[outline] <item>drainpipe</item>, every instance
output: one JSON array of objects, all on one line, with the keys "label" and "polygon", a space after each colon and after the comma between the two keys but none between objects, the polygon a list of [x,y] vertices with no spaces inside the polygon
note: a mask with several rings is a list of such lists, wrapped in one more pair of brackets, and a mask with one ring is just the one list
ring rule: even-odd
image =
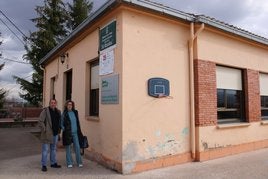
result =
[{"label": "drainpipe", "polygon": [[194,29],[194,22],[191,22],[190,27],[190,31],[189,50],[189,67],[190,85],[190,130],[191,134],[190,138],[191,142],[191,155],[194,160],[196,159],[196,146],[197,140],[196,142],[195,121],[195,109],[194,90],[194,41],[201,32],[203,31],[204,27],[204,23],[201,24],[201,26],[195,34]]},{"label": "drainpipe", "polygon": [[46,89],[45,91],[46,77],[46,72],[45,68],[41,67],[43,66],[41,65],[39,66],[42,71],[43,69],[43,99],[42,103],[44,104],[42,104],[44,108],[45,105],[45,97]]}]

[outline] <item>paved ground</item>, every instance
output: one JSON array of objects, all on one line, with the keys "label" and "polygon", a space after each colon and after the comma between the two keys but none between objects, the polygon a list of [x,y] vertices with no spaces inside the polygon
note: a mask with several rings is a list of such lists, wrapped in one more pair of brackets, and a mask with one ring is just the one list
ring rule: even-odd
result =
[{"label": "paved ground", "polygon": [[64,166],[60,169],[48,168],[48,172],[41,172],[40,167],[40,154],[41,146],[38,139],[31,132],[36,131],[36,128],[0,128],[0,179],[17,178],[23,179],[50,178],[59,178],[70,179],[77,178],[116,179],[141,179],[146,178],[158,179],[162,178],[169,179],[181,178],[186,179],[235,179],[239,178],[248,179],[268,179],[268,149],[265,149],[218,159],[204,162],[189,163],[161,169],[154,170],[137,174],[129,175],[122,175],[101,166],[94,162],[84,159],[84,167],[80,168],[76,167],[69,169],[64,165],[65,161],[65,155],[64,150],[60,149],[58,152],[58,162]]}]

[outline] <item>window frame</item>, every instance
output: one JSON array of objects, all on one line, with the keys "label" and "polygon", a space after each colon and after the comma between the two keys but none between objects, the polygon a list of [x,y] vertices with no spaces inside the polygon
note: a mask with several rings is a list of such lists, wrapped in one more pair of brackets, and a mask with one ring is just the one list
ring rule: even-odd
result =
[{"label": "window frame", "polygon": [[91,89],[92,87],[92,83],[91,85],[92,79],[92,68],[96,66],[99,66],[99,59],[96,59],[92,61],[89,64],[89,72],[90,76],[89,85],[89,116],[96,117],[100,116],[99,115],[99,105],[100,107],[99,100],[99,96],[100,98],[99,91],[100,87],[95,89]]},{"label": "window frame", "polygon": [[65,97],[64,96],[65,101],[70,100],[72,100],[73,82],[73,72],[71,68],[70,70],[66,71],[65,74]]},{"label": "window frame", "polygon": [[[245,122],[245,103],[243,90],[222,89],[218,88],[217,88],[217,118],[218,124],[226,123],[230,123]],[[239,101],[235,101],[240,105],[237,107],[233,107],[235,106],[237,106],[232,103],[230,104],[235,105],[231,107],[227,107],[229,106],[230,97],[228,101],[228,92],[231,92],[229,91],[234,91],[237,93],[233,96],[239,95],[238,100]],[[219,108],[219,103],[218,92],[219,90],[223,90],[223,106],[220,106]],[[225,111],[225,115],[231,115],[235,116],[235,114],[230,114],[236,112],[239,117],[221,118],[219,118],[219,113],[224,113]],[[229,114],[226,113],[230,112],[229,113]]]},{"label": "window frame", "polygon": [[55,76],[51,78],[50,79],[50,99],[55,99],[56,98],[55,95],[55,89],[56,77]]},{"label": "window frame", "polygon": [[[268,96],[261,95],[260,97],[261,99],[260,98],[261,102],[261,119],[264,120],[268,120],[268,104]],[[264,111],[267,111],[267,115],[263,115]],[[262,101],[267,101],[266,103],[267,103],[267,104],[263,104],[266,102],[264,102]],[[266,98],[266,100],[262,99],[265,98]]]},{"label": "window frame", "polygon": [[[220,124],[233,123],[237,123],[246,122],[246,110],[245,99],[244,80],[244,72],[242,69],[234,68],[226,66],[216,65],[219,67],[224,67],[231,70],[233,69],[240,70],[241,74],[241,89],[227,89],[220,87],[219,88],[217,83],[216,87],[217,101],[217,123]],[[223,106],[219,106],[219,90],[223,90],[223,102],[222,100]],[[229,104],[230,100],[234,100],[235,98],[235,102],[230,104],[233,106],[229,107],[228,106],[228,102]],[[232,91],[236,91],[236,93],[232,95],[236,97],[232,97],[231,93],[227,93]],[[229,115],[234,117],[224,117],[223,116],[227,116]],[[231,99],[230,97],[228,101],[228,95],[230,95]],[[233,103],[239,103],[237,104],[239,105],[235,104]],[[219,117],[221,116],[223,117],[222,118]],[[236,96],[239,95],[239,97]],[[236,106],[237,106],[237,107],[233,107]]]},{"label": "window frame", "polygon": [[[259,82],[260,88],[260,106],[261,120],[268,120],[268,94],[267,87],[268,74],[266,73],[259,73],[259,78],[260,84]],[[267,115],[264,115],[264,114],[266,110]],[[264,104],[265,102],[263,101],[267,101],[266,103],[267,103],[267,104]],[[265,97],[266,99],[266,100],[264,99]]]}]

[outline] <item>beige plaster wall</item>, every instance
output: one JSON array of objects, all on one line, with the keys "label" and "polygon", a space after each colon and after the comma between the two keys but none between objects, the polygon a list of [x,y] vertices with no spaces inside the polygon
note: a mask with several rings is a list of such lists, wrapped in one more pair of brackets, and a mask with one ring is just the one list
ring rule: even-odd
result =
[{"label": "beige plaster wall", "polygon": [[198,59],[207,60],[215,62],[219,64],[227,65],[242,68],[247,68],[261,71],[268,72],[268,47],[262,48],[256,44],[250,44],[249,42],[240,40],[227,36],[223,34],[216,33],[206,29],[198,36],[197,44],[198,54]]},{"label": "beige plaster wall", "polygon": [[[162,156],[171,155],[189,152],[189,121],[189,71],[187,42],[189,35],[189,27],[184,25],[156,17],[133,11],[124,11],[123,16],[123,87],[122,91],[123,99],[123,154],[124,172],[126,172],[135,166],[135,162]],[[147,80],[154,77],[161,77],[170,80],[170,98],[154,98],[147,95]]]},{"label": "beige plaster wall", "polygon": [[[44,85],[43,83],[44,89],[44,93],[43,91],[44,99],[44,106],[48,106],[49,104],[51,88],[51,78],[54,78],[55,76],[55,82],[54,86],[55,90],[55,93],[58,94],[57,91],[60,87],[59,78],[59,58],[57,58],[55,59],[45,67],[44,74]],[[61,108],[61,103],[59,99],[60,98],[61,100],[61,96],[58,96],[57,94],[56,99],[58,102],[58,106],[60,110]]]},{"label": "beige plaster wall", "polygon": [[267,140],[268,132],[267,125],[262,125],[261,122],[255,122],[250,124],[249,126],[232,128],[222,129],[217,128],[216,126],[202,127],[198,127],[197,129],[199,137],[198,151],[202,152],[203,151],[225,147],[228,147],[241,144],[245,144],[258,141]]},{"label": "beige plaster wall", "polygon": [[[250,43],[240,39],[234,38],[205,29],[198,37],[197,44],[198,54],[197,59],[212,61],[218,64],[245,69],[252,69],[257,71],[268,72],[268,49],[257,45],[257,44]],[[224,147],[257,141],[268,139],[268,126],[259,124],[262,122],[250,123],[249,127],[238,127],[226,129],[219,129],[215,126],[205,127],[199,127],[197,134],[199,133],[199,141],[198,139],[199,147],[198,151],[203,151],[207,148],[213,148]]]},{"label": "beige plaster wall", "polygon": [[[89,62],[97,58],[98,58],[99,29],[95,28],[85,37],[78,43],[66,51],[70,55],[63,65],[59,61],[59,65],[57,68],[57,58],[46,66],[46,81],[45,85],[46,91],[46,105],[48,104],[50,89],[50,78],[56,75],[56,72],[59,71],[55,86],[56,90],[56,97],[58,101],[58,106],[62,111],[65,100],[65,80],[64,73],[71,70],[73,74],[72,79],[72,100],[75,102],[76,108],[79,112],[79,116],[83,134],[88,136],[90,147],[89,149],[101,154],[107,158],[111,159],[121,163],[122,144],[122,98],[119,97],[120,101],[119,104],[113,105],[102,105],[100,101],[99,112],[99,116],[97,119],[89,116],[89,83],[90,79],[89,66]],[[121,91],[121,71],[122,67],[121,62],[121,39],[120,35],[122,27],[121,22],[121,14],[114,15],[114,14],[99,22],[99,26],[100,28],[116,18],[117,24],[117,45],[115,49],[115,61],[114,74],[119,74],[120,80],[119,91]]]}]

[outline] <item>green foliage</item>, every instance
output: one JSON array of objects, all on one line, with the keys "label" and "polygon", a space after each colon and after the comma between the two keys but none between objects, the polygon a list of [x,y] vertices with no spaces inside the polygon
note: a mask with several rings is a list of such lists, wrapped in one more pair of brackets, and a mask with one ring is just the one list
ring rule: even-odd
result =
[{"label": "green foliage", "polygon": [[2,70],[4,66],[4,64],[0,64],[0,70]]},{"label": "green foliage", "polygon": [[3,90],[5,89],[0,89],[0,109],[3,109],[3,105],[5,101],[5,99],[7,95],[7,91]]},{"label": "green foliage", "polygon": [[30,62],[32,66],[34,71],[31,82],[17,76],[14,76],[17,82],[17,83],[21,85],[21,89],[27,93],[23,94],[20,94],[20,97],[26,100],[31,104],[38,106],[41,104],[42,100],[43,78],[43,71],[39,65],[39,61],[51,50],[62,40],[66,37],[67,31],[65,27],[67,19],[67,14],[64,3],[60,0],[44,0],[44,6],[37,6],[35,10],[36,10],[38,17],[31,20],[36,24],[37,31],[31,33],[29,38],[27,39],[30,45],[26,46],[25,47],[27,53],[24,55],[24,59]]},{"label": "green foliage", "polygon": [[88,0],[73,0],[73,4],[72,6],[69,2],[68,4],[67,2],[69,11],[68,14],[69,14],[68,27],[72,30],[73,30],[86,19],[91,11],[93,6],[93,2],[89,2]]},{"label": "green foliage", "polygon": [[72,30],[85,20],[92,9],[93,3],[86,0],[73,0],[73,5],[67,3],[69,11],[66,10],[65,5],[62,0],[44,0],[44,6],[38,6],[34,9],[37,13],[38,17],[31,20],[36,24],[37,31],[31,32],[29,37],[25,41],[29,42],[27,46],[25,46],[26,52],[24,59],[28,61],[32,66],[34,71],[31,82],[17,76],[14,76],[14,78],[19,85],[20,83],[21,89],[26,93],[22,94],[20,92],[20,97],[24,99],[33,105],[37,106],[41,105],[42,100],[43,80],[43,71],[39,65],[39,61],[51,50],[68,35],[70,30]]},{"label": "green foliage", "polygon": [[[5,101],[5,99],[7,95],[7,91],[1,88],[0,91],[0,109],[3,109],[3,105]],[[3,69],[4,65],[5,64],[0,64],[0,71]]]},{"label": "green foliage", "polygon": [[[0,46],[2,43],[2,41],[0,41]],[[1,37],[1,33],[0,31],[0,35]]]}]

